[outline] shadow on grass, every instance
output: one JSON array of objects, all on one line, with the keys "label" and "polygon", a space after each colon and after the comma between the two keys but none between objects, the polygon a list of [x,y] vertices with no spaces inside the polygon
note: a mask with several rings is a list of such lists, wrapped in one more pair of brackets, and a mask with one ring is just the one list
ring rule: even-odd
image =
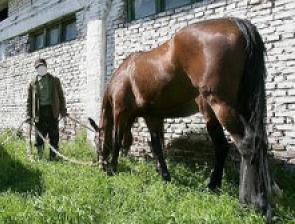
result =
[{"label": "shadow on grass", "polygon": [[[207,134],[201,134],[189,133],[191,134],[174,139],[168,143],[165,149],[165,156],[169,162],[168,164],[172,179],[172,183],[200,191],[207,191],[207,186],[214,163],[214,152],[212,143]],[[234,146],[232,146],[230,155],[226,165],[224,178],[231,187],[236,189],[233,194],[237,197],[239,178],[238,169],[236,164],[232,162],[232,158],[236,157]],[[118,167],[118,172],[127,173],[136,173],[136,168],[134,168],[139,160],[135,157],[129,156],[124,158],[124,162],[119,162]],[[146,154],[144,160],[146,161],[150,161],[149,166],[150,171],[156,173],[156,161],[152,158],[150,154]],[[232,192],[229,192],[230,195]]]},{"label": "shadow on grass", "polygon": [[44,190],[42,183],[42,175],[40,171],[32,168],[25,167],[20,161],[15,158],[12,158],[10,154],[6,150],[3,146],[0,145],[0,192],[4,192],[9,190],[13,192],[22,193],[30,193],[34,195],[41,195]]},{"label": "shadow on grass", "polygon": [[[166,150],[166,157],[174,164],[180,164],[190,171],[186,175],[194,174],[196,180],[192,180],[184,175],[179,175],[172,170],[172,176],[175,180],[177,184],[183,185],[187,187],[194,188],[194,186],[199,184],[198,181],[203,180],[209,180],[211,169],[213,169],[215,159],[214,156],[214,149],[209,136],[204,137],[205,134],[198,134],[192,133],[190,134],[171,141]],[[287,165],[280,160],[270,157],[270,168],[275,181],[283,192],[283,196],[275,200],[276,206],[275,213],[282,217],[287,215],[286,219],[295,219],[295,166]],[[223,182],[226,182],[230,189],[232,189],[228,194],[235,197],[238,197],[239,185],[239,177],[240,157],[234,145],[231,144],[228,158],[225,165],[225,173],[223,178]],[[197,178],[198,174],[203,175],[203,177]]]},{"label": "shadow on grass", "polygon": [[[214,148],[212,143],[209,137],[206,133],[191,133],[184,136],[174,139],[168,143],[168,146],[165,151],[167,158],[173,166],[179,164],[187,169],[191,173],[197,175],[203,175],[195,181],[190,179],[188,181],[187,177],[178,175],[171,170],[173,178],[180,184],[184,185],[188,187],[194,187],[195,184],[198,184],[197,181],[202,181],[206,180],[207,182],[202,184],[204,188],[207,185],[215,162]],[[237,188],[238,186],[239,178],[237,160],[237,154],[235,150],[235,146],[231,144],[230,149],[229,155],[225,165],[225,172],[224,179],[233,186],[230,187]]]},{"label": "shadow on grass", "polygon": [[276,200],[275,201],[279,210],[278,215],[282,216],[286,215],[283,213],[289,213],[288,216],[292,215],[291,219],[295,220],[295,186],[295,167],[291,168],[291,166],[286,167],[281,161],[278,161],[273,159],[271,162],[272,173],[276,182],[283,193],[281,198],[276,198]]}]

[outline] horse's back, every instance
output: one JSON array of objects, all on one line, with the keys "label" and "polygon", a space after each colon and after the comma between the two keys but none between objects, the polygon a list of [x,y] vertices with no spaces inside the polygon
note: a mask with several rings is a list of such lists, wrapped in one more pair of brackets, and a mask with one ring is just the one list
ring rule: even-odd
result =
[{"label": "horse's back", "polygon": [[241,32],[234,19],[230,18],[224,19],[217,19],[205,21],[189,26],[185,28],[175,35],[174,39],[175,45],[175,54],[179,63],[185,72],[189,77],[193,85],[201,91],[209,93],[214,92],[232,100],[237,94],[239,85],[244,68],[246,51],[244,51],[245,41]]},{"label": "horse's back", "polygon": [[197,112],[198,108],[192,106],[201,91],[213,91],[218,92],[229,98],[234,98],[237,93],[240,80],[243,72],[244,60],[244,54],[243,50],[244,44],[241,33],[235,22],[231,19],[217,19],[197,23],[189,26],[176,33],[174,37],[159,47],[148,52],[137,53],[129,56],[116,72],[112,81],[113,91],[122,96],[127,95],[131,96],[133,105],[141,111],[147,111],[168,116],[172,115],[177,116],[188,115]]}]

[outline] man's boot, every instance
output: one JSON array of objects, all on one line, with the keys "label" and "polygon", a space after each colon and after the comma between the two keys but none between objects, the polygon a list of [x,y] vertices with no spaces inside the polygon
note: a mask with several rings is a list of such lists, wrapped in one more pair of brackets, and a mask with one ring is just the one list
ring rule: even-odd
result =
[{"label": "man's boot", "polygon": [[44,145],[39,145],[41,146],[37,146],[38,159],[41,160],[43,157],[44,149]]}]

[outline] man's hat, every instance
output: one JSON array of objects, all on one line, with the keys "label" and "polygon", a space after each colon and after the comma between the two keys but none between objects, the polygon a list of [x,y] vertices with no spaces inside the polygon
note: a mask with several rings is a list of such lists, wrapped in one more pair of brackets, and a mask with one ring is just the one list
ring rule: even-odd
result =
[{"label": "man's hat", "polygon": [[46,59],[39,59],[35,61],[35,63],[34,67],[36,68],[41,65],[43,65],[47,66],[47,64],[45,60]]}]

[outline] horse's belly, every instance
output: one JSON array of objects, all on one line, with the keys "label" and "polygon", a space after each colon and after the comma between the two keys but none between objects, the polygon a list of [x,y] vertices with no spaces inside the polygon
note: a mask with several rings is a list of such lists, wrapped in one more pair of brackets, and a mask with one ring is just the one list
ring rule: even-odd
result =
[{"label": "horse's belly", "polygon": [[192,115],[200,111],[199,110],[197,103],[196,104],[195,99],[191,99],[191,100],[177,104],[178,105],[171,105],[171,107],[167,107],[163,108],[163,107],[160,108],[155,105],[151,105],[147,111],[149,114],[150,115],[160,116],[165,118],[169,118],[184,117]]},{"label": "horse's belly", "polygon": [[157,90],[159,92],[152,94],[154,95],[153,99],[147,101],[147,108],[150,113],[160,115],[164,117],[181,117],[188,116],[197,112],[198,112],[198,108],[197,104],[195,100],[198,95],[198,89],[192,86],[190,81],[185,74],[177,76],[168,83],[161,88]]}]

